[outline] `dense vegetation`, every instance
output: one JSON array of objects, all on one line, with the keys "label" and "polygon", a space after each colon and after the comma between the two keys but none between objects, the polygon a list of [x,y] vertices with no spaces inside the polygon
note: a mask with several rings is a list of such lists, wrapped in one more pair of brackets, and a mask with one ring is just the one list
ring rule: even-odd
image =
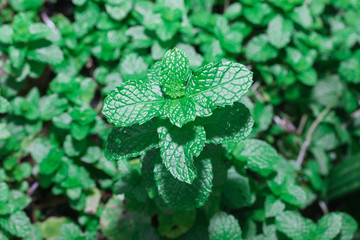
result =
[{"label": "dense vegetation", "polygon": [[[0,0],[0,239],[22,239],[29,240],[52,239],[64,240],[99,239],[280,239],[353,239],[359,236],[360,208],[358,203],[360,182],[360,2],[355,0],[294,0],[290,1],[220,0]],[[141,104],[135,109],[126,108],[129,103]]]}]

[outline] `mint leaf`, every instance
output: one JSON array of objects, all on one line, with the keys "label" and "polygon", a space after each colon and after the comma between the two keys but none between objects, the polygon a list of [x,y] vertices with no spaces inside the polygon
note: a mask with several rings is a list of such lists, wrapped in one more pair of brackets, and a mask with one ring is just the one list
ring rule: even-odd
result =
[{"label": "mint leaf", "polygon": [[300,214],[294,211],[285,211],[276,216],[275,224],[278,231],[279,231],[283,233],[290,238],[294,240],[304,240],[311,239],[311,233],[315,230],[316,226],[315,225],[312,221],[302,217]]},{"label": "mint leaf", "polygon": [[221,107],[232,104],[240,99],[248,90],[252,83],[252,73],[243,65],[237,63],[225,62],[220,62],[216,63],[211,63],[195,71],[192,79],[188,83],[187,90],[187,98],[192,101],[195,107],[195,116],[205,117],[210,116],[213,110],[217,107]]},{"label": "mint leaf", "polygon": [[66,222],[62,224],[60,228],[60,233],[61,239],[77,239],[82,235],[81,230],[77,225],[71,222]]},{"label": "mint leaf", "polygon": [[[188,60],[181,50],[175,49],[167,52],[163,60],[155,64],[149,71],[148,76],[149,82],[139,80],[126,83],[109,94],[105,101],[103,113],[107,118],[109,122],[113,122],[118,126],[130,126],[135,123],[141,124],[156,116],[166,117],[176,126],[181,127],[185,124],[194,120],[196,116],[205,117],[210,116],[215,108],[230,105],[239,100],[248,90],[252,82],[252,73],[243,65],[237,63],[225,62],[211,63],[201,68],[192,74],[189,65]],[[176,99],[163,98],[161,90],[165,91],[166,94]]]},{"label": "mint leaf", "polygon": [[110,133],[107,142],[105,151],[105,155],[107,159],[112,160],[116,160],[122,158],[128,158],[135,157],[144,153],[148,150],[152,148],[157,146],[158,142],[158,135],[156,129],[156,125],[155,121],[151,121],[141,125],[134,125],[130,127],[124,128],[114,127]]},{"label": "mint leaf", "polygon": [[279,156],[275,149],[270,145],[265,142],[260,140],[251,139],[247,139],[242,141],[238,144],[229,144],[228,148],[231,152],[235,158],[237,160],[241,162],[246,162],[246,167],[255,172],[263,176],[267,176],[271,173],[275,171],[278,165],[279,161]]},{"label": "mint leaf", "polygon": [[285,19],[280,15],[278,15],[275,17],[269,22],[267,30],[268,39],[270,43],[274,46],[279,49],[284,47],[290,42],[290,38],[293,31],[293,24],[290,20],[286,19]]},{"label": "mint leaf", "polygon": [[158,132],[160,141],[159,145],[160,147],[161,157],[164,165],[170,172],[174,177],[181,181],[191,184],[197,175],[197,171],[194,165],[193,157],[199,155],[203,148],[205,143],[206,134],[204,128],[201,126],[195,126],[192,124],[184,125],[181,129],[175,126],[167,123],[162,126],[158,127]]},{"label": "mint leaf", "polygon": [[3,114],[8,112],[10,107],[10,104],[7,99],[1,96],[0,97],[0,114]]},{"label": "mint leaf", "polygon": [[265,216],[268,217],[274,217],[281,213],[285,208],[285,205],[281,200],[277,199],[271,195],[270,195],[266,197],[265,204]]},{"label": "mint leaf", "polygon": [[7,202],[9,198],[10,194],[10,191],[8,185],[4,182],[0,182],[0,202]]},{"label": "mint leaf", "polygon": [[235,217],[231,215],[221,211],[217,213],[211,218],[209,226],[209,236],[210,240],[225,240],[223,239],[232,240],[242,240],[242,235],[241,237],[242,232],[239,224]]},{"label": "mint leaf", "polygon": [[0,26],[0,43],[7,44],[12,44],[13,42],[12,36],[13,34],[13,30],[11,26],[7,24],[2,24],[4,25]]},{"label": "mint leaf", "polygon": [[197,178],[190,184],[180,181],[173,176],[162,163],[155,163],[154,176],[159,193],[164,201],[167,205],[175,210],[186,211],[203,206],[208,198],[211,191],[212,185],[212,181],[213,177],[211,160],[205,156],[200,156],[199,158],[195,159],[194,164],[198,174]]},{"label": "mint leaf", "polygon": [[195,123],[203,126],[206,132],[206,143],[221,144],[229,142],[234,142],[239,141],[247,137],[250,133],[254,122],[252,118],[248,109],[243,104],[235,102],[233,106],[227,106],[223,108],[217,109],[210,117],[198,119],[200,120]]},{"label": "mint leaf", "polygon": [[145,79],[148,67],[149,66],[145,63],[143,58],[134,53],[130,54],[128,54],[123,57],[120,64],[120,72],[125,81],[131,80],[144,79]]},{"label": "mint leaf", "polygon": [[335,213],[331,213],[327,215],[326,215],[320,219],[317,223],[316,230],[316,239],[321,240],[333,239],[337,236],[341,229],[342,221],[342,216]]},{"label": "mint leaf", "polygon": [[358,225],[354,218],[352,218],[349,214],[345,213],[338,213],[336,214],[341,215],[342,219],[342,223],[340,237],[341,240],[348,240],[353,239],[353,236],[357,229],[358,229]]},{"label": "mint leaf", "polygon": [[47,63],[51,65],[55,65],[59,64],[63,61],[64,57],[63,53],[58,46],[53,45],[49,45],[51,46],[36,49],[28,52],[27,57],[32,60],[34,60],[43,63]]},{"label": "mint leaf", "polygon": [[19,237],[25,237],[30,234],[31,230],[31,224],[29,219],[24,212],[20,211],[18,211],[10,215],[10,217],[6,216],[0,216],[0,229],[4,230],[4,231],[9,233],[14,236]]},{"label": "mint leaf", "polygon": [[185,97],[181,98],[175,99],[168,99],[164,107],[164,113],[167,118],[169,118],[170,122],[175,125],[179,127],[181,127],[185,124],[195,120],[196,116],[196,109],[194,102]]},{"label": "mint leaf", "polygon": [[274,58],[278,55],[278,52],[276,48],[275,48],[269,43],[268,36],[264,34],[263,34],[253,37],[247,44],[245,50],[245,54],[246,58],[252,61],[257,62],[264,62]]},{"label": "mint leaf", "polygon": [[149,83],[139,80],[135,81],[127,82],[113,91],[105,98],[102,112],[109,122],[121,127],[127,127],[137,123],[142,124],[154,117],[158,116],[165,103],[165,99],[161,95],[159,87],[155,84]]},{"label": "mint leaf", "polygon": [[159,225],[158,229],[159,233],[161,236],[173,239],[178,237],[183,234],[189,231],[189,229],[193,226],[196,219],[196,211],[195,210],[191,211],[170,213],[163,214],[165,213],[160,213],[158,217]]},{"label": "mint leaf", "polygon": [[168,95],[173,98],[177,98],[183,96],[185,93],[185,87],[188,79],[191,73],[190,68],[189,61],[182,50],[175,48],[166,52],[161,62],[161,75],[160,82],[162,86],[163,91]]},{"label": "mint leaf", "polygon": [[227,178],[223,186],[222,195],[223,193],[223,201],[226,206],[233,209],[243,208],[244,207],[249,206],[255,201],[253,194],[251,193],[251,189],[248,177],[237,173],[234,167],[233,167],[228,170]]}]

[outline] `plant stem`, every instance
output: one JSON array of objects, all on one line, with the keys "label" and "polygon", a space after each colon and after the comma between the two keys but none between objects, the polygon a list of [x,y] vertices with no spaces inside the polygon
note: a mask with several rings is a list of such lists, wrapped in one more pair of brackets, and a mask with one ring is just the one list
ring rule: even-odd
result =
[{"label": "plant stem", "polygon": [[329,210],[327,205],[322,199],[320,202],[319,200],[319,205],[324,215],[327,215],[329,212]]},{"label": "plant stem", "polygon": [[302,116],[298,127],[297,130],[297,134],[302,134],[308,118],[307,114],[306,114]]},{"label": "plant stem", "polygon": [[307,149],[311,141],[312,136],[314,132],[317,127],[322,121],[332,108],[333,106],[336,102],[339,96],[336,96],[326,107],[318,116],[315,120],[311,125],[306,135],[306,138],[302,146],[297,158],[297,161],[296,161],[299,166],[303,165],[302,164],[307,151]]},{"label": "plant stem", "polygon": [[224,3],[224,7],[223,11],[225,12],[227,8],[230,4],[230,0],[225,0]]}]

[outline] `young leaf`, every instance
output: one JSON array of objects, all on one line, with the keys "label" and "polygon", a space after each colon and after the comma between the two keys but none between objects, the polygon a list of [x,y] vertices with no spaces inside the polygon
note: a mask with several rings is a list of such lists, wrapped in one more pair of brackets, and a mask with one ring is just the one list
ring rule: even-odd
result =
[{"label": "young leaf", "polygon": [[167,118],[169,118],[170,122],[175,125],[179,127],[181,127],[185,124],[189,122],[194,121],[196,117],[196,111],[194,102],[184,97],[185,98],[171,99],[167,99],[166,103],[164,107],[164,113]]},{"label": "young leaf", "polygon": [[102,112],[109,122],[121,127],[127,127],[137,123],[142,124],[154,117],[159,115],[165,103],[165,99],[161,95],[159,87],[160,86],[139,80],[124,83],[124,84],[113,91],[105,98]]},{"label": "young leaf", "polygon": [[170,172],[174,177],[181,181],[191,184],[197,175],[197,171],[194,165],[193,157],[199,155],[203,148],[205,143],[206,134],[204,128],[201,126],[195,126],[191,124],[186,125],[181,128],[175,126],[167,123],[162,126],[158,127],[158,132],[160,140],[159,146],[160,146],[161,157],[164,165]]},{"label": "young leaf", "polygon": [[107,142],[105,151],[105,155],[107,159],[112,160],[116,160],[120,158],[128,158],[135,157],[144,153],[148,150],[152,148],[157,146],[158,142],[158,135],[156,129],[156,124],[153,120],[141,125],[134,125],[130,127],[124,128],[114,127],[110,133]]},{"label": "young leaf", "polygon": [[161,62],[161,76],[160,81],[163,89],[166,94],[173,98],[177,98],[183,96],[185,93],[185,87],[188,79],[191,73],[189,62],[188,58],[187,58],[182,50],[175,48],[168,51],[164,56]]},{"label": "young leaf", "polygon": [[235,217],[231,215],[221,211],[217,213],[211,218],[209,226],[209,236],[210,240],[225,240],[223,239],[232,240],[242,240],[242,235],[241,237],[242,232],[239,224]]},{"label": "young leaf", "polygon": [[223,107],[227,105],[231,105],[238,100],[247,92],[252,83],[252,73],[243,65],[237,63],[225,62],[220,62],[216,63],[211,63],[201,68],[195,72],[193,78],[188,83],[187,90],[187,98],[195,104],[196,116],[205,117],[210,116],[213,110],[217,107]]},{"label": "young leaf", "polygon": [[212,185],[212,181],[213,177],[211,160],[205,156],[200,156],[199,158],[195,159],[194,164],[197,170],[198,174],[197,178],[190,184],[180,181],[173,176],[162,163],[155,163],[154,176],[159,193],[166,204],[174,210],[185,211],[191,210],[203,206],[208,198],[211,191]]}]

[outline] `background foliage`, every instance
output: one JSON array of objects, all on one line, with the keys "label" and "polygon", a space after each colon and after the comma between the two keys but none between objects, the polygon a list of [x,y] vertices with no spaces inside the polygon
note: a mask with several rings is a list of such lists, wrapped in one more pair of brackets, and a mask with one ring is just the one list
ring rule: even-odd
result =
[{"label": "background foliage", "polygon": [[[360,26],[360,2],[355,0],[271,1],[241,0],[237,1],[167,0],[152,1],[118,0],[0,0],[0,239],[157,239],[161,238],[200,239],[224,239],[230,232],[234,238],[255,239],[351,239],[360,219],[358,202],[360,182],[359,168],[360,148]],[[170,211],[157,197],[157,191],[147,177],[144,164],[137,158],[126,161],[108,161],[103,154],[110,129],[101,112],[104,97],[117,86],[131,79],[145,79],[149,68],[172,47],[183,49],[194,69],[207,63],[225,59],[245,64],[254,74],[254,84],[242,101],[250,110],[255,122],[251,137],[267,141],[251,139],[219,148],[209,148],[213,153],[214,178],[212,192],[204,207],[196,210],[181,212]]]}]

